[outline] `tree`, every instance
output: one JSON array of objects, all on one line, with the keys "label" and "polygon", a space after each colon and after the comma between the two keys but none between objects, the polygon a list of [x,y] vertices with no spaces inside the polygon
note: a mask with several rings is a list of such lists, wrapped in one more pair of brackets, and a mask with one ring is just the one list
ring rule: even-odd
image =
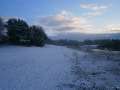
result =
[{"label": "tree", "polygon": [[2,18],[0,18],[0,44],[3,43],[5,43],[7,40],[7,38],[4,31],[5,26]]},{"label": "tree", "polygon": [[0,18],[0,38],[2,38],[4,28],[4,24],[2,18]]},{"label": "tree", "polygon": [[26,37],[27,32],[28,34],[28,27],[29,27],[27,23],[25,21],[18,19],[9,19],[7,22],[7,27],[8,33],[9,41],[13,43],[18,43],[21,39],[25,39]]},{"label": "tree", "polygon": [[34,25],[30,27],[28,25],[25,21],[18,19],[10,19],[7,21],[7,25],[5,26],[7,26],[9,41],[15,44],[30,45],[44,46],[46,40],[48,40],[48,38],[44,31],[42,27],[36,26]]},{"label": "tree", "polygon": [[45,41],[47,38],[47,37],[42,27],[39,27],[34,25],[30,27],[30,33],[31,43],[38,46],[44,46],[45,42]]}]

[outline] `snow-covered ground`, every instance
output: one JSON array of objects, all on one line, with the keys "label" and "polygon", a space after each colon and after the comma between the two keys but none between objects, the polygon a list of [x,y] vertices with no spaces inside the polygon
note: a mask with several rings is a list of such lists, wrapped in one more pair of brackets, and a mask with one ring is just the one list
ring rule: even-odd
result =
[{"label": "snow-covered ground", "polygon": [[0,49],[0,90],[80,90],[85,87],[88,88],[93,88],[97,89],[95,88],[109,88],[113,89],[117,87],[118,89],[120,86],[120,59],[120,55],[119,53],[113,54],[99,53],[99,51],[87,52],[73,50],[65,47],[58,46],[46,45],[46,46],[42,48],[38,47],[34,47],[6,46],[1,46]]}]

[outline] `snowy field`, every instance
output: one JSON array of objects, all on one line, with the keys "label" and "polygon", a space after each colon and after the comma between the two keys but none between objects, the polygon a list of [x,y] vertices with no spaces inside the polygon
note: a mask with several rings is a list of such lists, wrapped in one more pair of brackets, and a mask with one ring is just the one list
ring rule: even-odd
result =
[{"label": "snowy field", "polygon": [[81,90],[85,88],[93,90],[99,90],[99,88],[103,90],[116,90],[116,88],[120,90],[120,53],[118,52],[104,52],[97,50],[87,52],[79,51],[71,49],[64,47],[48,45],[46,45],[46,46],[42,48],[38,47],[34,47],[6,46],[1,46],[0,49],[0,90]]}]

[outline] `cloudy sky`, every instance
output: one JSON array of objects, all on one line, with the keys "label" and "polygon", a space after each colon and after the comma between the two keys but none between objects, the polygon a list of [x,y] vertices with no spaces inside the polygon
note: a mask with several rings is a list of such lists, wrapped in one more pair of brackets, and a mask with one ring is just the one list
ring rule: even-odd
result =
[{"label": "cloudy sky", "polygon": [[15,17],[19,17],[26,20],[30,24],[35,24],[43,26],[48,34],[53,36],[62,33],[85,33],[89,34],[93,33],[97,34],[104,33],[119,33],[120,31],[120,4],[120,0],[0,0],[0,16],[5,17],[3,18]]}]

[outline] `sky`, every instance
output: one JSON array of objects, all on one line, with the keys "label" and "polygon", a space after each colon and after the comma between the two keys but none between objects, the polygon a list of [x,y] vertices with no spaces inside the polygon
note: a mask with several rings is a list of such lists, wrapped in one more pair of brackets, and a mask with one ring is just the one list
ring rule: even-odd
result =
[{"label": "sky", "polygon": [[62,33],[89,33],[89,34],[93,33],[97,34],[106,33],[119,33],[120,31],[120,22],[119,18],[120,14],[119,10],[120,8],[120,0],[0,0],[0,16],[4,18],[20,18],[26,20],[30,25],[33,24],[39,25],[42,26],[49,35],[54,35]]}]

